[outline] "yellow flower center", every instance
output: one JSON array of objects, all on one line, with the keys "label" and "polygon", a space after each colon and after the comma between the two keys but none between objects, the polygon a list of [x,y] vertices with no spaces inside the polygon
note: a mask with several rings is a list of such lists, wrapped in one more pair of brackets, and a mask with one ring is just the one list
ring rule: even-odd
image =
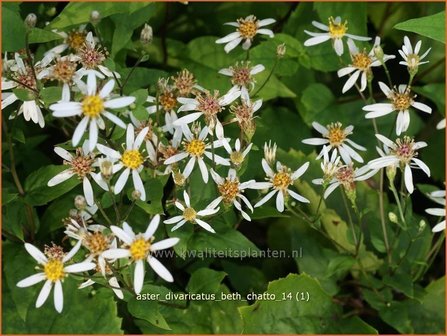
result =
[{"label": "yellow flower center", "polygon": [[224,183],[218,185],[218,189],[225,203],[232,203],[234,199],[235,199],[239,192],[239,181],[237,180],[232,181],[227,179]]},{"label": "yellow flower center", "polygon": [[76,70],[76,63],[68,60],[58,60],[55,64],[53,68],[53,77],[57,80],[64,83],[70,83]]},{"label": "yellow flower center", "polygon": [[243,154],[239,151],[235,151],[230,154],[230,159],[233,164],[237,166],[238,166],[242,163],[244,159]]},{"label": "yellow flower center", "polygon": [[205,143],[201,140],[197,139],[193,139],[185,145],[185,151],[191,155],[195,156],[200,157],[204,154],[205,150]]},{"label": "yellow flower center", "polygon": [[65,161],[64,160],[64,164],[68,164],[71,165],[71,168],[74,173],[81,179],[83,178],[88,174],[93,171],[92,164],[93,164],[94,156],[92,155],[88,155],[84,156],[81,148],[77,148],[76,151],[76,157],[75,155],[71,162]]},{"label": "yellow flower center", "polygon": [[103,234],[100,232],[94,232],[96,233],[89,234],[86,236],[84,244],[92,254],[96,255],[99,254],[109,248],[109,241],[107,237]]},{"label": "yellow flower center", "polygon": [[142,165],[144,161],[143,157],[139,151],[137,150],[126,150],[122,155],[121,160],[123,164],[127,167],[132,169],[136,169],[140,167]]},{"label": "yellow flower center", "polygon": [[84,32],[72,31],[68,36],[66,41],[70,48],[75,50],[79,50],[83,45],[85,43],[86,33]]},{"label": "yellow flower center", "polygon": [[143,259],[147,256],[151,246],[150,242],[146,240],[143,238],[139,238],[135,240],[134,240],[129,249],[132,259],[136,261],[139,260]]},{"label": "yellow flower center", "polygon": [[370,67],[371,63],[371,59],[367,53],[365,52],[361,52],[357,54],[352,56],[352,60],[353,66],[361,70],[366,70]]},{"label": "yellow flower center", "polygon": [[276,173],[273,178],[272,181],[274,188],[283,190],[288,188],[289,185],[292,184],[292,180],[289,173],[285,172],[278,172],[280,173]]},{"label": "yellow flower center", "polygon": [[331,38],[336,39],[334,38],[339,38],[343,37],[346,33],[348,29],[347,26],[347,21],[346,21],[343,23],[338,23],[338,24],[334,22],[334,18],[330,16],[329,21],[329,33],[331,37]]},{"label": "yellow flower center", "polygon": [[172,92],[166,92],[162,94],[161,94],[159,98],[159,100],[160,104],[165,111],[170,111],[176,107],[177,102],[176,98]]},{"label": "yellow flower center", "polygon": [[82,108],[83,114],[89,117],[94,118],[98,117],[104,109],[104,102],[101,97],[100,98],[97,94],[92,96],[87,96],[83,99],[82,104]]},{"label": "yellow flower center", "polygon": [[195,219],[197,215],[196,211],[193,208],[189,207],[190,208],[186,208],[183,212],[183,217],[188,221],[193,222]]},{"label": "yellow flower center", "polygon": [[237,21],[239,24],[238,30],[242,37],[246,39],[251,39],[256,35],[258,28],[257,24],[257,20],[255,17],[251,17],[247,19],[238,19]]},{"label": "yellow flower center", "polygon": [[346,137],[346,134],[342,128],[342,124],[340,123],[334,123],[336,124],[331,124],[327,126],[328,130],[328,134],[326,136],[328,139],[331,145],[337,147],[341,144],[342,144]]},{"label": "yellow flower center", "polygon": [[412,100],[408,93],[394,93],[392,100],[393,100],[393,105],[396,110],[402,111],[406,110],[411,106]]},{"label": "yellow flower center", "polygon": [[47,279],[51,281],[55,282],[64,278],[65,273],[64,272],[64,267],[62,261],[57,259],[52,259],[54,260],[50,260],[45,264],[44,268],[44,272]]},{"label": "yellow flower center", "polygon": [[407,57],[407,59],[408,67],[413,68],[417,67],[418,66],[420,61],[420,57],[416,54],[409,54]]}]

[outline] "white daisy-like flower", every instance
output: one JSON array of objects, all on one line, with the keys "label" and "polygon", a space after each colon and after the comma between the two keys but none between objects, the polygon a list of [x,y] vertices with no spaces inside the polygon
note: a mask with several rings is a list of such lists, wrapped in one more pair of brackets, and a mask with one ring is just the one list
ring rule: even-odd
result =
[{"label": "white daisy-like flower", "polygon": [[140,148],[149,130],[148,127],[143,128],[135,138],[135,129],[132,124],[129,124],[126,133],[126,148],[123,153],[121,153],[113,149],[100,144],[97,145],[98,150],[103,154],[115,160],[119,160],[119,162],[113,165],[113,169],[114,174],[124,168],[124,170],[121,174],[116,182],[114,189],[114,194],[119,194],[123,189],[126,184],[131,172],[134,187],[140,194],[140,199],[144,201],[146,200],[146,193],[140,174],[144,167],[143,165],[145,158],[141,152]]},{"label": "white daisy-like flower", "polygon": [[[117,242],[114,236],[105,234],[106,227],[98,224],[87,224],[82,220],[80,225],[78,221],[71,219],[71,222],[66,225],[66,229],[64,232],[67,236],[81,242],[81,244],[89,250],[89,254],[86,260],[94,262],[97,264],[96,270],[101,272],[104,277],[107,275],[111,276],[108,280],[108,282],[117,297],[123,300],[124,296],[122,291],[119,287],[119,284],[117,279],[109,268],[105,259],[102,255],[103,251],[113,248],[117,248]],[[81,289],[94,284],[93,280],[89,279],[78,286]]]},{"label": "white daisy-like flower", "polygon": [[129,97],[109,98],[112,92],[115,84],[114,80],[108,81],[97,93],[97,83],[95,74],[89,71],[87,79],[86,91],[82,92],[84,96],[81,102],[68,102],[64,101],[51,105],[50,108],[53,112],[53,116],[58,117],[65,117],[82,116],[82,119],[76,128],[72,138],[73,146],[77,145],[81,139],[89,125],[89,149],[93,150],[97,144],[98,136],[98,129],[105,129],[105,125],[103,116],[122,128],[126,128],[126,124],[119,118],[106,109],[119,109],[130,105],[135,101],[135,97]]},{"label": "white daisy-like flower", "polygon": [[325,200],[337,187],[342,186],[349,195],[351,192],[355,192],[355,182],[359,181],[363,181],[368,179],[375,175],[378,171],[378,169],[372,169],[367,165],[360,168],[354,168],[352,162],[351,164],[336,167],[332,166],[331,175],[332,173],[332,178],[328,180],[327,178],[313,180],[313,184],[314,183],[318,185],[323,185],[327,183],[324,193]]},{"label": "white daisy-like flower", "polygon": [[238,137],[235,142],[235,149],[233,150],[226,138],[222,137],[222,144],[229,155],[230,161],[233,165],[237,167],[241,165],[244,161],[246,156],[247,156],[251,149],[253,144],[251,143],[247,145],[243,151],[241,151],[241,143]]},{"label": "white daisy-like flower", "polygon": [[[165,165],[170,165],[176,162],[178,162],[190,156],[190,158],[184,169],[183,174],[185,178],[189,177],[196,163],[198,164],[204,182],[208,183],[209,174],[208,169],[203,158],[205,157],[219,165],[230,166],[230,161],[216,154],[213,155],[212,150],[212,143],[207,143],[208,127],[205,126],[203,129],[197,129],[194,134],[191,131],[188,126],[183,126],[182,128],[185,139],[184,144],[183,142],[184,149],[178,153],[169,157],[164,162]],[[213,142],[214,148],[222,147],[222,140],[217,140]]]},{"label": "white daisy-like flower", "polygon": [[237,63],[233,66],[219,70],[220,74],[231,77],[231,81],[234,87],[238,89],[241,93],[240,94],[245,101],[249,101],[249,91],[252,91],[254,87],[256,82],[253,76],[265,70],[265,67],[261,64],[256,65],[252,67],[250,66],[250,62],[241,62]]},{"label": "white daisy-like flower", "polygon": [[426,113],[431,113],[432,109],[428,106],[422,103],[414,101],[416,95],[412,95],[410,89],[407,85],[399,85],[397,89],[391,90],[384,82],[379,82],[379,85],[382,91],[390,101],[390,103],[378,103],[365,106],[361,109],[370,112],[365,115],[365,118],[370,119],[380,117],[394,112],[398,112],[396,123],[396,133],[399,137],[400,134],[408,129],[410,122],[410,115],[409,110],[411,106]]},{"label": "white daisy-like flower", "polygon": [[243,194],[244,190],[251,187],[250,186],[256,181],[252,180],[245,182],[240,182],[234,169],[229,169],[227,178],[223,178],[212,169],[211,170],[211,175],[217,186],[220,196],[210,203],[209,208],[215,208],[222,202],[226,205],[234,205],[238,211],[240,211],[242,215],[247,221],[252,221],[248,214],[242,210],[241,200],[253,213],[253,207],[247,198]]},{"label": "white daisy-like flower", "polygon": [[89,149],[88,141],[85,141],[82,148],[77,148],[75,155],[60,147],[55,147],[54,152],[64,159],[64,164],[71,167],[59,173],[48,181],[48,186],[52,187],[61,183],[75,176],[82,181],[83,185],[84,195],[88,205],[94,205],[94,200],[93,189],[89,179],[91,177],[105,190],[107,190],[107,185],[102,181],[97,179],[95,174],[93,174],[95,168],[98,164],[95,160],[95,156]]},{"label": "white daisy-like flower", "polygon": [[445,230],[446,226],[446,219],[445,221],[446,213],[446,191],[444,190],[440,190],[432,192],[428,195],[434,202],[435,202],[445,207],[441,208],[429,208],[425,210],[428,214],[435,216],[442,217],[444,217],[444,220],[436,224],[432,229],[433,232],[439,232]]},{"label": "white daisy-like flower", "polygon": [[131,227],[125,221],[122,228],[115,226],[111,226],[110,229],[124,244],[121,248],[115,248],[102,252],[103,257],[107,259],[113,259],[130,258],[131,262],[135,264],[134,277],[134,289],[137,294],[141,292],[143,285],[145,273],[144,266],[146,260],[153,270],[164,280],[168,282],[173,282],[173,278],[171,274],[153,254],[157,251],[166,249],[175,245],[179,242],[179,238],[170,238],[153,243],[155,239],[154,235],[159,225],[160,220],[160,216],[156,215],[150,222],[144,233],[135,234]]},{"label": "white daisy-like flower", "polygon": [[320,178],[312,180],[313,183],[319,185],[327,185],[333,178],[336,174],[341,165],[340,162],[340,156],[339,156],[336,148],[332,151],[332,155],[330,157],[328,147],[324,145],[322,150],[323,156],[323,160],[320,164],[321,168],[323,172],[323,178]]},{"label": "white daisy-like flower", "polygon": [[36,260],[39,265],[40,272],[24,279],[17,283],[17,287],[28,287],[44,281],[46,281],[38,296],[36,303],[36,308],[41,307],[47,299],[54,285],[54,305],[57,312],[61,313],[63,309],[63,296],[62,283],[65,277],[72,273],[78,273],[93,270],[96,266],[94,263],[86,261],[65,266],[66,263],[71,260],[78,251],[82,242],[78,242],[69,253],[65,254],[60,247],[56,246],[45,249],[45,254],[33,245],[25,242],[25,248],[30,255]]},{"label": "white daisy-like flower", "polygon": [[[15,52],[15,59],[14,63],[6,61],[8,70],[10,70],[10,76],[15,80],[10,80],[2,77],[1,87],[2,91],[18,88],[25,89],[29,91],[30,100],[23,101],[23,103],[19,108],[17,116],[23,114],[25,121],[32,121],[37,124],[42,128],[46,125],[44,119],[39,103],[36,99],[32,99],[35,93],[29,89],[37,89],[37,84],[31,67],[25,64],[19,54]],[[2,110],[19,100],[16,94],[12,92],[2,92],[2,97],[1,108]],[[36,64],[34,70],[38,75],[40,69]],[[12,114],[10,118],[15,118]]]},{"label": "white daisy-like flower", "polygon": [[[343,129],[342,124],[339,122],[329,124],[325,127],[317,122],[312,123],[313,128],[319,132],[322,136],[322,138],[311,138],[302,140],[302,142],[306,144],[319,146],[320,145],[327,145],[327,151],[337,149],[344,162],[347,164],[351,163],[352,159],[358,162],[363,162],[363,158],[352,148],[362,151],[366,151],[366,149],[348,138],[353,132],[354,127],[350,125]],[[323,149],[317,157],[318,158],[322,157],[324,153]]]},{"label": "white daisy-like flower", "polygon": [[[146,120],[139,120],[134,116],[132,112],[129,112],[129,116],[133,125],[135,129],[135,134],[137,134],[143,129],[147,127],[148,131],[145,137],[145,141],[147,153],[150,160],[154,165],[158,165],[158,157],[157,153],[158,149],[159,141],[154,129],[153,121],[149,118]],[[177,137],[177,138],[183,136],[180,129],[174,138]]]},{"label": "white daisy-like flower", "polygon": [[269,182],[256,182],[251,184],[249,188],[256,189],[267,189],[272,188],[273,190],[268,193],[258,202],[253,207],[257,207],[261,206],[273,197],[275,193],[277,194],[276,201],[276,207],[279,212],[283,212],[286,197],[289,195],[298,201],[304,203],[309,203],[308,199],[289,189],[290,186],[300,177],[305,173],[309,166],[309,162],[307,162],[295,171],[293,172],[287,167],[283,165],[278,161],[276,164],[276,172],[270,167],[266,159],[262,158],[262,166]]},{"label": "white daisy-like flower", "polygon": [[181,212],[182,210],[182,215],[175,216],[171,218],[164,221],[165,224],[177,224],[170,230],[172,231],[176,230],[182,226],[187,222],[189,222],[193,224],[197,224],[206,230],[212,233],[215,233],[215,231],[207,222],[203,221],[200,217],[209,216],[214,214],[218,212],[220,208],[214,208],[218,205],[214,205],[212,201],[204,210],[197,211],[191,206],[190,199],[188,194],[185,190],[183,194],[185,205],[176,200],[175,205]]},{"label": "white daisy-like flower", "polygon": [[353,40],[349,39],[347,41],[350,53],[352,64],[337,71],[338,77],[349,75],[349,77],[342,89],[343,94],[353,87],[360,76],[360,91],[364,91],[367,86],[367,80],[369,73],[373,70],[370,68],[381,66],[381,62],[385,62],[396,57],[393,55],[383,55],[383,58],[379,60],[375,55],[375,48],[380,45],[380,38],[377,36],[375,42],[370,52],[368,53],[364,50],[360,51],[355,44]]},{"label": "white daisy-like flower", "polygon": [[445,129],[446,127],[446,118],[443,119],[438,123],[436,127],[438,130],[441,129]]},{"label": "white daisy-like flower", "polygon": [[430,48],[423,54],[420,57],[419,54],[422,42],[420,39],[415,45],[414,50],[408,37],[406,35],[404,38],[404,43],[402,46],[401,50],[397,50],[403,59],[403,61],[400,61],[399,64],[407,66],[409,70],[417,69],[419,65],[429,63],[429,61],[422,61],[428,54],[430,52],[431,48]]},{"label": "white daisy-like flower", "polygon": [[347,32],[348,28],[347,26],[348,22],[346,20],[343,24],[341,17],[337,16],[336,18],[330,17],[328,20],[329,24],[328,26],[316,21],[312,21],[312,25],[321,30],[326,31],[323,33],[316,33],[305,30],[304,32],[312,37],[304,42],[304,46],[311,46],[323,43],[329,40],[332,40],[332,45],[337,55],[340,56],[344,53],[343,39],[345,36],[352,39],[362,41],[368,41],[372,39],[369,37],[365,37],[349,34]]},{"label": "white daisy-like flower", "polygon": [[255,117],[256,119],[255,113],[261,108],[262,104],[262,99],[254,101],[246,100],[241,96],[241,102],[234,104],[230,107],[230,111],[235,117],[230,121],[236,121],[241,129],[243,130],[245,134],[249,135],[249,139],[254,133],[256,128]]},{"label": "white daisy-like flower", "polygon": [[394,142],[380,134],[376,134],[376,136],[384,145],[384,152],[378,148],[379,153],[381,157],[373,160],[368,163],[368,166],[372,169],[379,169],[387,167],[399,167],[404,175],[404,180],[406,188],[410,194],[413,193],[414,189],[412,173],[412,169],[420,169],[428,176],[430,176],[430,169],[425,163],[416,157],[418,154],[418,150],[427,146],[426,142],[416,142],[411,138],[405,135],[403,138],[399,138]]},{"label": "white daisy-like flower", "polygon": [[70,49],[76,52],[82,48],[86,41],[87,33],[86,28],[86,24],[79,26],[77,30],[73,30],[67,33],[61,31],[53,30],[53,32],[59,35],[63,38],[63,42],[44,53],[44,59],[50,62],[56,57],[61,54],[68,49]]},{"label": "white daisy-like flower", "polygon": [[244,40],[242,47],[245,51],[251,47],[254,38],[256,34],[266,35],[273,39],[274,35],[272,30],[264,28],[261,28],[276,22],[276,20],[272,18],[264,19],[259,21],[254,15],[250,15],[245,18],[238,19],[237,22],[229,22],[224,24],[236,27],[236,32],[231,33],[224,37],[217,40],[216,41],[217,44],[226,44],[224,48],[225,52],[228,53],[241,43]]},{"label": "white daisy-like flower", "polygon": [[186,125],[197,120],[203,115],[210,131],[213,131],[215,127],[218,128],[223,128],[216,115],[221,112],[225,106],[227,106],[240,97],[241,91],[235,86],[230,89],[225,95],[221,96],[217,90],[212,94],[208,91],[197,93],[196,98],[185,98],[181,97],[177,99],[182,105],[178,110],[178,112],[187,111],[196,111],[198,112],[191,113],[176,120],[173,124],[175,126],[179,126]]}]

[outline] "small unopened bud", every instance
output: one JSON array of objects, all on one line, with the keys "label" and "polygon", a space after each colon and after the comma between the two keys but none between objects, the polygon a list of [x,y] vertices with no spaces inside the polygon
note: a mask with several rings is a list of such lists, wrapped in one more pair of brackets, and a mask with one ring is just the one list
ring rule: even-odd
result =
[{"label": "small unopened bud", "polygon": [[110,179],[113,173],[113,166],[112,162],[106,159],[104,159],[100,164],[100,170],[103,177],[103,178],[107,180]]},{"label": "small unopened bud", "polygon": [[76,217],[78,214],[78,210],[76,209],[70,209],[69,212],[69,217]]},{"label": "small unopened bud", "polygon": [[242,164],[244,160],[244,154],[239,151],[235,151],[230,154],[230,161],[236,166],[238,166]]},{"label": "small unopened bud", "polygon": [[30,28],[34,28],[36,25],[37,20],[37,16],[33,13],[29,13],[31,14],[28,14],[24,21],[27,27]]},{"label": "small unopened bud", "polygon": [[396,173],[396,167],[394,166],[388,166],[386,169],[386,174],[388,179],[391,185],[394,181]]},{"label": "small unopened bud", "polygon": [[94,25],[98,24],[100,22],[101,18],[100,12],[95,10],[94,9],[91,13],[90,18],[90,22]]},{"label": "small unopened bud", "polygon": [[426,224],[425,220],[422,220],[419,222],[418,231],[421,232],[425,229],[426,225]]},{"label": "small unopened bud", "polygon": [[51,17],[55,15],[56,15],[57,12],[56,7],[55,8],[54,6],[50,8],[46,11],[46,15]]},{"label": "small unopened bud", "polygon": [[131,196],[133,200],[137,200],[141,199],[141,192],[137,190],[133,190]]},{"label": "small unopened bud", "polygon": [[185,183],[185,177],[179,172],[181,171],[176,171],[172,173],[173,178],[174,182],[177,186],[183,186]]},{"label": "small unopened bud", "polygon": [[271,141],[269,141],[268,145],[266,142],[264,145],[264,157],[266,161],[267,161],[269,165],[274,165],[274,164],[276,160],[276,154],[277,146],[275,142],[272,146]]},{"label": "small unopened bud", "polygon": [[382,63],[383,63],[384,53],[382,47],[379,45],[375,45],[373,51],[374,49],[374,54],[377,59]]},{"label": "small unopened bud", "polygon": [[393,212],[389,212],[388,215],[389,220],[393,223],[398,224],[398,219],[397,215]]},{"label": "small unopened bud", "polygon": [[147,24],[145,24],[141,32],[140,36],[140,40],[142,43],[143,44],[148,44],[152,42],[153,38],[153,32],[152,27]]},{"label": "small unopened bud", "polygon": [[278,58],[283,58],[285,56],[286,52],[286,47],[285,43],[281,43],[283,44],[278,45],[276,50],[276,54]]},{"label": "small unopened bud", "polygon": [[76,195],[74,202],[74,206],[79,210],[84,210],[86,208],[87,204],[84,196],[80,195],[78,195],[77,197]]}]

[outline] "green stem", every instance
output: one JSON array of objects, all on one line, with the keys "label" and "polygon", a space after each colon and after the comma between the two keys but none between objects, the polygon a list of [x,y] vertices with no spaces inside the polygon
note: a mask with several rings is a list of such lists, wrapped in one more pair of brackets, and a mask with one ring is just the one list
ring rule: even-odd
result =
[{"label": "green stem", "polygon": [[102,206],[100,201],[99,200],[95,200],[97,201],[95,202],[102,215],[109,225],[110,226],[114,224],[112,222],[105,212]]},{"label": "green stem", "polygon": [[404,213],[402,209],[401,202],[397,191],[393,183],[390,182],[390,189],[392,192],[398,207],[400,218],[404,226],[403,228],[406,230],[407,228],[407,224],[405,218]]},{"label": "green stem", "polygon": [[342,196],[344,206],[347,214],[350,227],[352,232],[355,245],[357,246],[358,242],[358,240],[354,225],[349,207],[347,201],[346,194],[345,196],[345,192],[341,187],[340,189]]},{"label": "green stem", "polygon": [[123,91],[131,76],[135,70],[141,62],[143,58],[143,56],[140,56],[137,61],[133,66],[126,77],[121,85],[120,89],[120,93],[121,97],[123,95]]},{"label": "green stem", "polygon": [[384,69],[390,88],[391,89],[393,88],[393,84],[389,70],[385,62],[383,62],[382,65]]},{"label": "green stem", "polygon": [[276,57],[275,62],[268,76],[261,86],[257,89],[257,90],[253,95],[253,97],[256,97],[258,94],[264,87],[270,79],[274,73],[275,70],[278,63],[278,57],[277,59]]}]

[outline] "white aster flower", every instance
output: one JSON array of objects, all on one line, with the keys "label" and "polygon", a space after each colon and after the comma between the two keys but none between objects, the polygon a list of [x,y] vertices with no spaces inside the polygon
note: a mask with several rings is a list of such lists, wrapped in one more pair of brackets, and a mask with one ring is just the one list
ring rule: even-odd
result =
[{"label": "white aster flower", "polygon": [[390,101],[390,103],[378,103],[365,106],[361,109],[370,112],[365,115],[365,118],[370,119],[380,117],[394,112],[398,112],[396,123],[396,133],[399,137],[400,134],[408,129],[410,122],[410,115],[409,110],[411,106],[426,113],[431,113],[432,109],[428,106],[422,103],[414,101],[416,95],[412,95],[410,89],[407,85],[399,85],[397,89],[391,90],[387,85],[382,82],[378,82],[382,91]]},{"label": "white aster flower", "polygon": [[404,43],[402,46],[401,50],[398,50],[399,54],[400,54],[404,61],[400,61],[399,64],[404,65],[410,70],[417,70],[419,65],[429,63],[429,61],[422,61],[428,54],[432,48],[429,48],[423,55],[419,56],[420,49],[421,47],[422,41],[419,40],[415,45],[414,50],[408,37],[406,35],[404,38]]},{"label": "white aster flower", "polygon": [[[204,160],[204,156],[217,164],[228,166],[230,166],[230,162],[227,160],[216,154],[212,155],[212,143],[207,143],[208,127],[205,126],[200,132],[200,129],[195,130],[194,135],[187,126],[183,126],[182,130],[185,138],[183,151],[171,156],[163,162],[166,166],[182,160],[190,156],[190,158],[184,169],[183,174],[185,178],[189,177],[197,161],[204,182],[207,183],[209,176],[208,169]],[[214,148],[222,147],[222,142],[220,139],[213,142]]]},{"label": "white aster flower", "polygon": [[67,33],[59,31],[53,30],[53,32],[59,35],[63,38],[63,42],[44,53],[44,59],[49,63],[56,57],[61,54],[68,49],[70,49],[76,52],[80,50],[85,43],[87,35],[86,26],[85,24],[79,26],[77,30],[73,30]]},{"label": "white aster flower", "polygon": [[342,55],[344,51],[343,41],[342,40],[345,36],[355,40],[364,41],[368,41],[372,38],[354,35],[346,33],[348,29],[347,26],[348,22],[346,20],[343,24],[341,19],[338,15],[335,19],[331,16],[328,20],[329,22],[329,26],[323,24],[316,21],[312,21],[312,25],[321,30],[326,31],[323,33],[316,33],[305,30],[304,32],[312,37],[304,42],[304,46],[311,46],[326,42],[331,39],[333,48],[338,56]]},{"label": "white aster flower", "polygon": [[238,89],[241,93],[240,94],[245,101],[249,101],[249,91],[252,91],[254,87],[256,82],[253,76],[265,70],[265,67],[261,64],[256,65],[252,67],[250,66],[250,62],[245,62],[241,61],[243,62],[237,63],[233,66],[219,70],[219,73],[231,77],[231,81],[234,87]]},{"label": "white aster flower", "polygon": [[307,162],[295,171],[293,172],[287,167],[282,165],[279,161],[276,164],[276,172],[273,171],[266,159],[262,158],[262,166],[269,182],[256,182],[251,184],[249,188],[256,189],[268,189],[270,188],[274,189],[271,191],[253,206],[257,207],[261,206],[273,197],[275,193],[277,194],[276,201],[276,207],[279,212],[283,212],[284,210],[285,198],[289,195],[300,202],[309,203],[309,200],[295,192],[289,189],[289,188],[298,178],[302,176],[309,166],[309,162]]},{"label": "white aster flower", "polygon": [[[344,162],[347,164],[351,163],[352,159],[358,162],[363,162],[363,158],[352,148],[362,151],[366,151],[366,149],[346,137],[352,134],[354,127],[350,125],[343,129],[342,124],[339,122],[329,124],[325,127],[314,121],[311,126],[321,134],[323,138],[311,138],[302,140],[302,142],[306,144],[319,146],[320,145],[327,145],[327,151],[337,149]],[[322,149],[317,158],[320,158],[324,153]]]},{"label": "white aster flower", "polygon": [[96,145],[99,151],[115,160],[119,160],[119,162],[114,165],[112,171],[115,173],[124,168],[124,170],[121,174],[116,182],[114,189],[114,194],[119,194],[123,189],[126,184],[131,172],[134,187],[140,194],[140,199],[145,202],[146,198],[146,192],[141,178],[139,174],[143,170],[145,157],[141,153],[140,148],[149,130],[148,127],[143,128],[135,138],[135,129],[132,124],[127,125],[126,138],[126,148],[123,153],[121,153],[115,150],[100,144]]},{"label": "white aster flower", "polygon": [[343,94],[353,87],[360,76],[360,91],[366,90],[368,77],[371,73],[372,69],[370,68],[381,66],[381,62],[385,62],[396,57],[393,55],[383,55],[383,58],[379,60],[375,55],[375,48],[380,45],[380,38],[376,37],[374,45],[368,54],[366,50],[360,51],[355,44],[353,40],[348,39],[348,45],[352,64],[337,71],[338,77],[349,75],[349,77],[342,89]]},{"label": "white aster flower", "polygon": [[126,124],[115,115],[106,109],[117,109],[125,107],[131,104],[135,101],[135,97],[122,97],[109,99],[115,84],[114,80],[108,81],[98,93],[97,90],[96,75],[92,72],[88,72],[86,91],[83,92],[84,96],[81,102],[61,102],[51,105],[50,108],[53,112],[53,116],[58,117],[65,117],[82,116],[82,119],[76,128],[72,138],[73,146],[77,145],[81,139],[88,125],[89,125],[89,146],[90,150],[94,149],[97,143],[98,137],[98,129],[105,129],[105,125],[103,116],[122,128],[126,128]]},{"label": "white aster flower", "polygon": [[241,151],[241,143],[238,137],[235,142],[235,149],[233,150],[226,138],[222,137],[221,142],[222,140],[222,144],[229,155],[230,161],[235,167],[239,166],[244,162],[245,158],[248,154],[251,149],[253,144],[251,143],[247,145],[243,151]]},{"label": "white aster flower", "polygon": [[179,126],[186,125],[198,119],[202,116],[205,116],[205,121],[209,128],[209,131],[213,131],[215,127],[221,130],[222,126],[217,117],[217,114],[221,112],[225,106],[229,105],[241,95],[241,91],[235,86],[230,89],[226,94],[220,97],[219,91],[215,90],[213,95],[208,91],[197,93],[196,98],[185,98],[181,97],[177,99],[182,105],[178,110],[178,112],[187,111],[196,111],[180,118],[173,123],[174,126]]},{"label": "white aster flower", "polygon": [[403,138],[399,138],[394,142],[382,135],[376,133],[376,137],[384,144],[384,151],[378,149],[379,153],[381,157],[373,160],[368,163],[368,166],[372,169],[379,169],[387,167],[399,167],[404,175],[404,180],[406,188],[410,194],[413,193],[414,189],[412,173],[412,169],[420,169],[428,176],[430,176],[430,169],[425,163],[416,157],[418,154],[418,150],[428,145],[424,142],[416,142],[411,138],[405,135]]},{"label": "white aster flower", "polygon": [[141,292],[143,285],[145,272],[144,267],[146,260],[153,270],[164,280],[168,282],[173,282],[173,278],[171,274],[160,262],[160,261],[152,255],[157,251],[169,248],[177,244],[179,240],[178,238],[170,238],[153,243],[155,239],[154,235],[159,225],[160,220],[160,216],[156,215],[150,222],[144,233],[135,234],[131,227],[124,221],[122,230],[119,226],[110,226],[112,232],[125,244],[120,248],[109,249],[103,252],[103,258],[110,259],[130,258],[131,262],[135,263],[134,278],[134,289],[137,294]]},{"label": "white aster flower", "polygon": [[230,107],[230,111],[235,117],[230,121],[236,121],[241,129],[249,140],[254,135],[256,127],[255,119],[256,117],[254,114],[261,108],[262,104],[262,99],[257,100],[253,102],[249,100],[246,100],[242,98],[240,103],[235,104]]},{"label": "white aster flower", "polygon": [[[367,165],[360,168],[354,168],[352,163],[337,167],[335,171],[333,171],[333,177],[328,181],[326,178],[313,180],[313,183],[323,185],[325,189],[324,194],[325,200],[337,187],[342,186],[346,192],[348,196],[355,192],[355,182],[367,180],[377,173],[378,169],[372,169]],[[328,182],[327,186],[324,185]]]},{"label": "white aster flower", "polygon": [[341,165],[340,162],[340,156],[339,156],[336,148],[332,151],[332,155],[330,157],[328,147],[324,145],[322,150],[323,156],[323,160],[320,164],[321,168],[323,172],[323,178],[318,178],[311,181],[315,184],[322,185],[327,185],[333,178],[336,174]]},{"label": "white aster flower", "polygon": [[218,212],[220,208],[215,208],[216,204],[210,203],[204,210],[197,211],[192,207],[190,201],[190,197],[185,190],[183,194],[185,205],[176,200],[175,205],[181,212],[182,210],[182,215],[175,216],[171,218],[164,221],[165,224],[177,224],[170,230],[172,231],[176,230],[182,226],[187,222],[189,222],[193,224],[197,224],[206,230],[212,233],[215,233],[215,230],[206,222],[198,217],[202,217],[212,215]]},{"label": "white aster flower", "polygon": [[85,141],[82,148],[77,148],[75,155],[60,147],[55,147],[54,152],[64,159],[63,164],[71,167],[59,173],[48,181],[48,186],[52,187],[61,183],[75,176],[82,181],[84,194],[88,205],[94,205],[94,200],[93,189],[89,179],[91,177],[105,190],[107,190],[107,185],[100,180],[97,180],[93,169],[98,165],[95,161],[95,156],[89,149],[88,141]]},{"label": "white aster flower", "polygon": [[240,182],[234,169],[229,169],[227,178],[223,178],[212,169],[211,170],[211,175],[217,186],[220,196],[210,203],[209,207],[214,208],[218,206],[222,201],[226,206],[233,204],[236,208],[242,215],[247,221],[252,221],[248,214],[242,210],[241,200],[253,213],[253,207],[247,198],[243,194],[244,190],[251,187],[250,186],[256,181],[252,180],[245,182]]},{"label": "white aster flower", "polygon": [[442,217],[444,217],[444,220],[435,225],[432,230],[434,232],[439,232],[445,230],[446,226],[446,220],[445,222],[446,212],[446,207],[445,209],[446,203],[446,191],[444,190],[439,190],[433,192],[428,195],[433,201],[445,207],[443,208],[429,208],[425,210],[428,214],[435,216]]},{"label": "white aster flower", "polygon": [[[10,75],[13,80],[10,80],[2,77],[1,87],[2,91],[18,88],[28,90],[30,99],[23,102],[18,111],[17,116],[23,114],[25,121],[32,121],[37,124],[42,128],[46,125],[44,119],[40,106],[39,107],[40,102],[33,98],[35,93],[32,89],[37,90],[37,84],[31,67],[25,64],[19,54],[15,52],[15,61],[11,61],[5,60],[7,64],[6,66],[7,70],[10,70]],[[12,92],[2,92],[2,97],[1,108],[2,110],[19,100],[16,94]],[[38,76],[40,70],[39,66],[36,64],[33,69]],[[15,118],[12,114],[10,119]]]},{"label": "white aster flower", "polygon": [[217,44],[226,44],[224,48],[225,52],[228,53],[241,43],[241,41],[245,40],[242,45],[242,49],[246,50],[250,48],[255,35],[259,34],[266,35],[273,39],[274,35],[273,30],[262,28],[277,21],[271,18],[260,20],[258,20],[254,15],[250,15],[245,18],[238,19],[237,22],[229,22],[224,24],[236,27],[236,32],[231,33],[224,37],[217,40],[216,41]]},{"label": "white aster flower", "polygon": [[30,255],[38,262],[41,272],[28,277],[16,283],[18,287],[28,287],[44,281],[46,281],[38,296],[36,303],[36,308],[41,307],[47,299],[54,285],[54,305],[57,312],[61,313],[63,309],[63,296],[62,283],[64,279],[68,274],[73,273],[85,272],[93,269],[97,266],[94,263],[86,261],[65,266],[65,265],[77,252],[81,246],[81,242],[78,242],[69,253],[65,254],[60,247],[56,246],[50,247],[45,249],[45,254],[43,253],[33,245],[25,242],[25,248]]}]

